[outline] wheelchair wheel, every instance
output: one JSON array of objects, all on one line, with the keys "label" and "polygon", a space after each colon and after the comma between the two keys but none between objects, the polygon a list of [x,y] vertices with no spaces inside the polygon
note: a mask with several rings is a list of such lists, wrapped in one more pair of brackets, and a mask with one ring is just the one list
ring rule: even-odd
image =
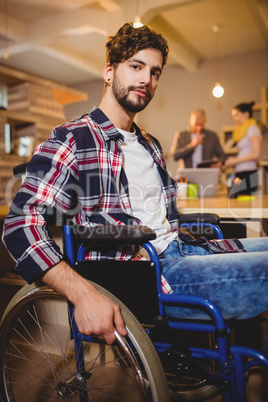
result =
[{"label": "wheelchair wheel", "polygon": [[[168,373],[166,375],[170,390],[171,397],[172,401],[207,401],[220,395],[220,391],[216,386],[208,384],[206,379],[200,379],[189,376],[189,378],[182,378],[178,380]],[[205,368],[210,372],[210,367]],[[218,373],[215,374],[218,375]]]},{"label": "wheelchair wheel", "polygon": [[21,399],[35,401],[109,401],[155,401],[162,402],[170,400],[166,379],[157,352],[143,328],[130,311],[117,299],[107,291],[97,285],[98,290],[118,303],[123,314],[128,332],[128,336],[124,338],[120,337],[113,345],[107,345],[102,342],[83,342],[85,373],[79,373],[76,366],[74,341],[70,338],[69,318],[66,298],[44,285],[38,286],[34,284],[24,286],[14,297],[9,304],[3,316],[0,327],[0,337],[1,341],[0,350],[0,388],[3,401],[17,401]]}]

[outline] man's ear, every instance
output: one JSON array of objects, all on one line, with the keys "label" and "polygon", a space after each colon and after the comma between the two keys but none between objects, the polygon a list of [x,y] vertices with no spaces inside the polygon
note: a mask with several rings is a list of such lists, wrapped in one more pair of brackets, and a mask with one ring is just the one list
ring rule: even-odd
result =
[{"label": "man's ear", "polygon": [[107,82],[111,82],[113,75],[113,68],[110,63],[107,63],[104,68],[103,73],[104,81]]}]

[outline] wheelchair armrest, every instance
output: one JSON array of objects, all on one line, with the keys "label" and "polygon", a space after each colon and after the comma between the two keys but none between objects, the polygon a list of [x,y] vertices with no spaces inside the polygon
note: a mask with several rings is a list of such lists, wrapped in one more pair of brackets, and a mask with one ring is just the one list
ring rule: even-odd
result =
[{"label": "wheelchair armrest", "polygon": [[108,244],[110,245],[131,244],[140,245],[145,243],[156,238],[155,232],[151,229],[145,226],[139,225],[106,225],[93,227],[89,227],[77,225],[71,226],[75,238],[79,243],[83,243],[85,245],[104,245]]},{"label": "wheelchair armrest", "polygon": [[220,216],[216,214],[204,213],[187,213],[185,214],[178,214],[178,216],[179,224],[188,223],[198,223],[202,222],[203,223],[207,223],[215,225],[219,225],[220,221]]},{"label": "wheelchair armrest", "polygon": [[26,163],[24,163],[17,165],[13,168],[13,173],[14,177],[19,178],[21,178],[26,172],[26,170],[28,163],[27,161]]}]

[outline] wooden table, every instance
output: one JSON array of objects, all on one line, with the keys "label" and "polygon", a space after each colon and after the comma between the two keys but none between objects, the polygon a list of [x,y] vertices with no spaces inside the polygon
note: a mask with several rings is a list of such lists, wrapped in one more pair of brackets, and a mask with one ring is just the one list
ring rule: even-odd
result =
[{"label": "wooden table", "polygon": [[[226,195],[220,195],[213,197],[207,197],[195,199],[178,199],[178,212],[183,213],[193,213],[197,212],[216,213],[222,218],[228,218],[234,221],[243,221],[246,223],[247,237],[258,237],[262,235],[263,223],[264,221],[268,222],[268,194],[263,195],[256,195],[255,200],[247,201],[239,201],[236,199],[228,199]],[[4,220],[9,211],[9,207],[6,205],[0,205],[0,219]]]},{"label": "wooden table", "polygon": [[177,203],[178,205],[178,213],[194,213],[198,212],[207,213],[216,213],[222,218],[228,218],[233,221],[245,222],[247,237],[260,237],[263,233],[263,222],[268,220],[268,195],[255,195],[255,199],[248,201],[240,201],[236,199],[228,199],[227,195],[220,195],[213,197],[207,197],[195,199],[178,199]]}]

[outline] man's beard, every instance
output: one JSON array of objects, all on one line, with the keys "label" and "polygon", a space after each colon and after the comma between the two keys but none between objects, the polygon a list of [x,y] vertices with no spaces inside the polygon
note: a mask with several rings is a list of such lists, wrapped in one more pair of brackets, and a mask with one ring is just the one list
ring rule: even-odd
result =
[{"label": "man's beard", "polygon": [[[112,86],[112,89],[114,96],[118,102],[123,108],[132,113],[137,113],[141,111],[148,105],[152,98],[152,96],[150,92],[144,87],[140,87],[130,86],[126,88],[123,87],[120,82],[116,75],[115,75]],[[136,101],[131,100],[129,97],[130,92],[136,89],[142,89],[147,91],[147,97],[143,98],[138,96]]]}]

